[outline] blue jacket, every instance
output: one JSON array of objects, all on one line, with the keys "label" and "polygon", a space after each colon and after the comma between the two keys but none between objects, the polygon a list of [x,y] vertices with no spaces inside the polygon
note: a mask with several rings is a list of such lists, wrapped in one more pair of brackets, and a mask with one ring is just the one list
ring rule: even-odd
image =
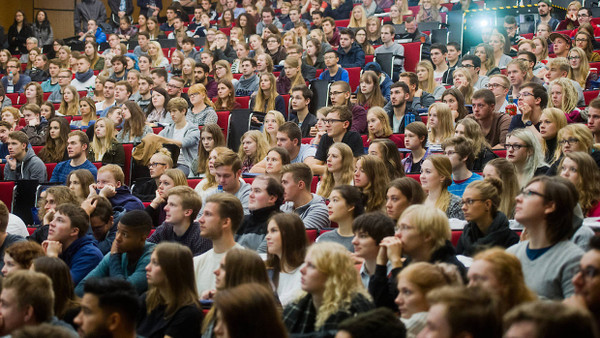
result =
[{"label": "blue jacket", "polygon": [[365,54],[361,46],[355,42],[354,42],[351,47],[347,53],[341,46],[337,51],[339,56],[339,64],[344,68],[349,68],[358,67],[362,68],[365,64]]},{"label": "blue jacket", "polygon": [[58,256],[69,266],[74,285],[76,285],[91,271],[99,264],[103,257],[102,253],[96,246],[94,238],[91,235],[87,234],[76,240]]},{"label": "blue jacket", "polygon": [[147,291],[148,286],[146,276],[145,267],[150,261],[151,254],[154,250],[155,244],[153,243],[145,242],[144,251],[141,257],[139,258],[134,267],[129,267],[128,253],[116,254],[107,253],[95,269],[88,274],[77,286],[75,289],[75,293],[79,296],[83,296],[83,288],[87,279],[95,277],[101,278],[104,277],[113,277],[125,279],[133,285],[139,294]]},{"label": "blue jacket", "polygon": [[137,210],[144,210],[145,208],[140,200],[136,197],[132,195],[130,189],[125,184],[116,189],[116,195],[109,199],[113,207],[113,208],[117,206],[123,207],[126,211]]},{"label": "blue jacket", "polygon": [[108,41],[106,35],[99,26],[97,29],[95,33],[95,39],[98,44]]},{"label": "blue jacket", "polygon": [[385,77],[383,81],[383,82],[380,83],[380,87],[382,94],[388,102],[389,100],[390,102],[391,85],[393,84],[393,82],[389,76],[387,74],[383,73],[382,73]]}]

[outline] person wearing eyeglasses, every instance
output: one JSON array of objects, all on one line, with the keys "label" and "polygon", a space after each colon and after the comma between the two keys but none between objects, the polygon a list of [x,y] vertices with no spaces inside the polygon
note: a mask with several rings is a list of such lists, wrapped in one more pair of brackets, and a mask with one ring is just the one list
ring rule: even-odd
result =
[{"label": "person wearing eyeglasses", "polygon": [[330,82],[338,81],[342,81],[349,82],[349,76],[348,71],[342,68],[339,64],[339,59],[338,52],[334,50],[330,50],[324,53],[324,62],[327,69],[323,71],[319,77],[320,80],[327,80]]},{"label": "person wearing eyeglasses", "polygon": [[[24,74],[20,74],[21,66],[17,58],[12,58],[7,61],[6,69],[7,75],[3,77],[1,81],[6,93],[24,93],[25,85],[31,82],[31,78]],[[7,74],[12,74],[12,83],[9,84],[9,75]]]},{"label": "person wearing eyeglasses", "polygon": [[173,168],[173,160],[170,153],[166,148],[162,148],[151,157],[148,165],[150,176],[151,178],[140,184],[137,181],[132,190],[132,194],[144,202],[150,202],[155,198],[157,189],[159,184],[159,179],[166,170]]},{"label": "person wearing eyeglasses", "polygon": [[574,123],[566,126],[558,131],[558,146],[560,150],[560,154],[558,158],[552,165],[546,175],[556,175],[558,173],[558,168],[559,164],[566,154],[577,152],[583,152],[592,155],[598,163],[598,154],[595,154],[595,150],[593,142],[593,137],[592,133],[586,125],[581,123]]},{"label": "person wearing eyeglasses", "polygon": [[547,164],[544,160],[545,156],[538,138],[533,132],[528,129],[520,128],[508,134],[505,146],[507,150],[507,160],[513,164],[515,168],[520,187],[523,187],[529,180],[535,176],[545,174],[549,168]]},{"label": "person wearing eyeglasses", "polygon": [[504,186],[500,179],[493,177],[489,177],[484,180],[470,183],[466,188],[462,196],[462,208],[465,218],[468,223],[465,226],[456,246],[457,254],[461,255],[472,256],[480,249],[484,247],[499,247],[507,248],[519,242],[519,236],[509,228],[509,222],[507,216],[502,212],[498,210],[500,205],[501,199],[500,195]]},{"label": "person wearing eyeglasses", "polygon": [[489,82],[489,78],[484,75],[478,75],[481,68],[481,61],[479,57],[475,55],[467,54],[462,58],[461,67],[467,69],[471,75],[472,78],[473,88],[475,90],[486,88],[487,83]]},{"label": "person wearing eyeglasses", "polygon": [[526,285],[541,297],[557,301],[574,295],[574,287],[571,281],[576,274],[578,265],[583,254],[583,250],[568,239],[572,235],[574,210],[578,200],[578,192],[572,183],[561,177],[540,176],[529,181],[516,198],[515,220],[524,226],[526,233],[527,239],[507,249],[508,253],[515,255],[521,261]]},{"label": "person wearing eyeglasses", "polygon": [[585,310],[590,312],[597,324],[600,324],[600,289],[599,285],[600,281],[600,237],[594,237],[589,241],[590,250],[584,254],[579,262],[579,267],[576,268],[576,272],[572,279],[572,283],[574,288],[574,294],[568,298],[564,300],[564,304]]},{"label": "person wearing eyeglasses", "polygon": [[543,86],[532,82],[528,82],[521,87],[518,94],[518,107],[520,114],[513,116],[509,128],[509,132],[520,128],[524,128],[528,129],[537,135],[539,132],[539,127],[542,110],[546,108],[549,100],[547,91]]},{"label": "person wearing eyeglasses", "polygon": [[578,33],[579,31],[579,27],[580,27],[584,24],[588,23],[593,26],[594,32],[594,36],[600,36],[600,27],[593,23],[592,21],[593,17],[592,13],[591,8],[587,7],[582,7],[578,10],[577,15],[577,20],[579,24],[577,28],[572,30],[570,34],[570,38],[574,38]]},{"label": "person wearing eyeglasses", "polygon": [[509,103],[507,100],[507,96],[509,92],[511,85],[509,80],[507,76],[500,74],[494,74],[489,77],[489,81],[485,88],[489,89],[494,94],[495,100],[495,111],[502,113],[506,113],[506,107]]},{"label": "person wearing eyeglasses", "polygon": [[367,112],[365,108],[359,104],[351,103],[350,98],[352,94],[350,86],[346,81],[335,81],[330,87],[329,93],[331,102],[333,106],[343,106],[348,108],[352,114],[352,122],[349,130],[364,134],[367,132]]}]

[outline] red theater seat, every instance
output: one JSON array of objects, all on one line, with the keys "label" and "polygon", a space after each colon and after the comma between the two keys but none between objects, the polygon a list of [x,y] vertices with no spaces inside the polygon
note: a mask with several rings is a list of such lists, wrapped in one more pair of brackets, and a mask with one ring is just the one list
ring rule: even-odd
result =
[{"label": "red theater seat", "polygon": [[314,243],[315,242],[317,237],[318,237],[318,231],[314,229],[307,229],[306,232],[307,238],[310,244]]},{"label": "red theater seat", "polygon": [[406,176],[414,179],[418,182],[420,183],[420,174],[407,174]]},{"label": "red theater seat", "polygon": [[5,204],[8,208],[9,211],[11,211],[15,182],[11,181],[7,181],[3,182],[0,182],[0,200],[5,203]]},{"label": "red theater seat", "polygon": [[354,67],[350,68],[346,68],[349,74],[349,82],[352,92],[356,90],[359,85],[360,81],[360,74],[362,70],[362,68],[358,67]]},{"label": "red theater seat", "polygon": [[492,151],[499,157],[502,158],[506,158],[507,150],[505,149],[496,149]]},{"label": "red theater seat", "polygon": [[196,188],[197,184],[199,184],[202,179],[188,179],[187,182],[189,187],[192,187],[190,188],[195,189],[195,186]]},{"label": "red theater seat", "polygon": [[585,103],[586,106],[590,104],[590,103],[593,99],[597,98],[600,93],[600,90],[594,90],[592,91],[584,91],[584,95]]},{"label": "red theater seat", "polygon": [[47,172],[47,176],[48,182],[52,176],[53,171],[57,164],[58,163],[45,163],[46,168]]},{"label": "red theater seat", "polygon": [[123,144],[125,155],[125,164],[124,168],[125,182],[126,185],[130,185],[131,175],[131,168],[132,158],[133,144],[129,143],[125,143]]},{"label": "red theater seat", "polygon": [[217,114],[218,118],[217,123],[222,130],[225,138],[227,140],[229,126],[229,122],[230,112],[228,111],[218,111]]},{"label": "red theater seat", "polygon": [[249,108],[250,98],[249,96],[241,96],[239,97],[235,97],[236,102],[240,104],[240,108],[245,109]]},{"label": "red theater seat", "polygon": [[456,247],[457,244],[462,234],[462,230],[452,230],[451,241],[453,246]]},{"label": "red theater seat", "polygon": [[421,52],[422,46],[421,42],[412,42],[410,43],[406,43],[402,44],[404,48],[405,62],[404,67],[407,72],[415,72],[417,63],[421,60]]}]

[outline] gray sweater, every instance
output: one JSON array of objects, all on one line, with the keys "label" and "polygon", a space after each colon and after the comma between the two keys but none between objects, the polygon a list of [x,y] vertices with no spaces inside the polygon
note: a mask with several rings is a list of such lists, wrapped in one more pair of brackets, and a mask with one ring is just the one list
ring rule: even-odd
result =
[{"label": "gray sweater", "polygon": [[526,284],[531,289],[541,297],[556,300],[567,298],[574,293],[574,288],[571,281],[579,265],[579,262],[584,252],[578,246],[567,240],[554,244],[550,249],[534,260],[530,259],[527,254],[527,248],[529,241],[520,242],[507,249],[507,252],[516,256],[521,262]]},{"label": "gray sweater", "polygon": [[22,162],[17,161],[17,165],[15,170],[11,170],[9,165],[7,163],[4,169],[4,180],[37,180],[40,182],[47,182],[47,171],[45,166],[43,162],[40,158],[36,156],[32,148],[28,148],[25,156]]},{"label": "gray sweater", "polygon": [[308,203],[293,210],[293,203],[291,202],[286,203],[281,206],[281,211],[288,213],[295,213],[302,219],[306,229],[321,229],[329,227],[330,223],[327,206],[323,197],[312,193],[313,199]]},{"label": "gray sweater", "polygon": [[[200,138],[200,131],[197,125],[192,124],[188,122],[184,128],[185,128],[181,149],[181,153],[183,156],[186,165],[190,168],[193,160],[198,156],[198,149]],[[175,124],[171,124],[164,129],[158,135],[167,138],[172,139],[175,132]]]},{"label": "gray sweater", "polygon": [[259,79],[257,75],[253,74],[251,77],[247,78],[244,76],[241,77],[238,82],[235,86],[235,97],[242,96],[250,96],[259,89]]},{"label": "gray sweater", "polygon": [[399,72],[397,73],[403,72],[404,58],[404,47],[400,44],[395,42],[389,47],[382,45],[376,48],[374,52],[376,58],[378,54],[387,53],[391,53],[395,56],[394,65],[394,73]]}]

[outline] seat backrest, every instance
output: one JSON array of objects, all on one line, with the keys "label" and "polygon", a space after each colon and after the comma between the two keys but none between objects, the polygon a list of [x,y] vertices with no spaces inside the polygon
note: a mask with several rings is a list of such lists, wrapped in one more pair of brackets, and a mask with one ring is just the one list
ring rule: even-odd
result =
[{"label": "seat backrest", "polygon": [[193,190],[199,184],[202,179],[187,179],[188,186],[192,188]]},{"label": "seat backrest", "polygon": [[401,44],[404,46],[404,51],[405,61],[404,65],[405,71],[410,72],[415,72],[417,63],[421,60],[421,50],[422,46],[421,42],[412,42],[410,43]]},{"label": "seat backrest", "polygon": [[9,212],[12,211],[12,205],[15,182],[13,181],[2,181],[4,182],[0,182],[0,200],[5,203],[5,204],[8,208]]},{"label": "seat backrest", "polygon": [[352,92],[356,91],[356,90],[360,83],[360,76],[362,69],[361,67],[354,67],[345,69],[348,71],[349,78],[349,82]]},{"label": "seat backrest", "polygon": [[125,156],[125,168],[124,166],[125,183],[126,185],[130,185],[131,179],[131,166],[132,158],[133,144],[129,143],[125,143],[123,144]]},{"label": "seat backrest", "polygon": [[226,141],[228,137],[229,125],[229,120],[230,112],[228,111],[217,111],[217,116],[218,118],[217,123],[222,130],[225,138]]},{"label": "seat backrest", "polygon": [[240,104],[240,108],[245,109],[249,108],[250,98],[249,96],[241,96],[239,97],[235,97],[236,102]]},{"label": "seat backrest", "polygon": [[330,83],[326,80],[315,80],[311,82],[310,87],[313,93],[313,99],[315,110],[317,110],[328,105]]},{"label": "seat backrest", "polygon": [[420,174],[408,174],[405,176],[415,179],[420,185]]},{"label": "seat backrest", "polygon": [[387,74],[391,79],[393,75],[393,70],[394,58],[393,53],[380,53],[375,57],[375,61],[380,65],[383,72]]},{"label": "seat backrest", "polygon": [[46,168],[47,172],[47,177],[49,181],[52,176],[53,171],[57,164],[58,163],[45,163]]}]

